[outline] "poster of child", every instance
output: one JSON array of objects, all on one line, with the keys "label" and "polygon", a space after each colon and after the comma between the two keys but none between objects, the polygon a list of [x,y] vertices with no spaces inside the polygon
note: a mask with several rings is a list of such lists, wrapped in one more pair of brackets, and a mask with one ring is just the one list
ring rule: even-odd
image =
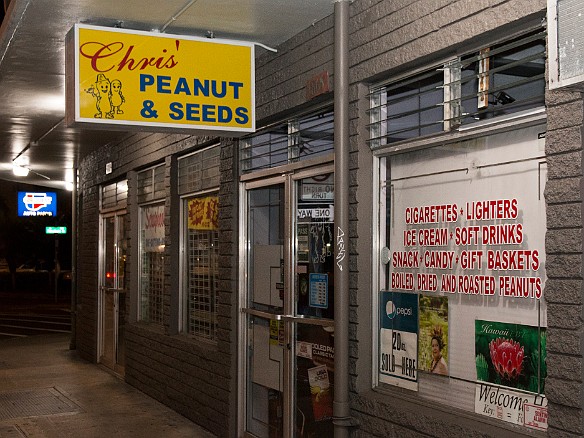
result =
[{"label": "poster of child", "polygon": [[428,296],[420,295],[419,300],[419,327],[418,350],[418,361],[420,370],[436,374],[449,375],[448,366],[448,297]]}]

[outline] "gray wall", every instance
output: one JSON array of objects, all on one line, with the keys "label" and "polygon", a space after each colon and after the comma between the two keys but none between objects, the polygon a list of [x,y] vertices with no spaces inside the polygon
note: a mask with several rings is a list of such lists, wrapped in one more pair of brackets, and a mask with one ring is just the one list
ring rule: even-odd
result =
[{"label": "gray wall", "polygon": [[[547,273],[545,296],[548,306],[548,377],[545,391],[549,401],[549,436],[580,436],[584,433],[582,411],[583,390],[582,281],[582,145],[583,111],[582,95],[578,93],[548,92],[546,98],[548,113],[548,132],[546,142],[549,180],[546,189],[548,232],[546,237]],[[356,1],[351,6],[351,77],[353,83],[368,82],[399,75],[459,51],[480,46],[480,42],[499,38],[545,19],[546,1],[500,1],[482,2],[460,1]],[[371,381],[371,346],[366,335],[370,329],[370,279],[361,267],[367,268],[369,260],[367,234],[369,230],[368,205],[361,211],[359,202],[355,202],[359,222],[355,236],[359,238],[356,251],[351,253],[358,261],[351,281],[358,286],[351,289],[353,309],[351,313],[352,329],[353,396],[352,401],[353,413],[360,423],[357,435],[393,436],[413,430],[421,434],[435,436],[516,436],[516,430],[497,430],[496,423],[485,421],[472,415],[441,408],[392,393],[386,395],[368,389]],[[361,151],[351,168],[358,182],[355,199],[368,199],[367,170],[360,171],[367,152],[362,146],[363,140],[352,139],[352,149]],[[364,111],[357,109],[351,113],[365,120],[354,119],[352,134],[367,120]],[[364,95],[359,89],[351,95]]]},{"label": "gray wall", "polygon": [[[80,168],[81,182],[81,205],[78,260],[79,264],[78,349],[82,357],[97,362],[97,313],[99,213],[99,185],[128,177],[129,194],[127,209],[130,232],[128,248],[129,259],[126,273],[129,279],[129,296],[127,302],[127,314],[131,316],[125,327],[125,379],[129,383],[220,436],[232,436],[235,427],[236,367],[236,334],[234,330],[236,315],[236,277],[237,231],[237,204],[236,163],[233,143],[224,140],[221,155],[220,223],[221,223],[219,313],[217,342],[200,342],[178,334],[176,311],[179,293],[177,277],[178,255],[178,226],[179,199],[176,194],[173,167],[176,163],[170,156],[191,152],[212,143],[208,137],[199,138],[182,135],[156,134],[133,134],[119,144],[102,148],[83,161]],[[163,328],[136,322],[138,279],[138,206],[135,201],[135,170],[163,162],[166,167],[166,265]],[[105,164],[112,161],[114,172],[105,176]]]},{"label": "gray wall", "polygon": [[546,381],[546,395],[550,401],[549,410],[550,436],[584,436],[583,399],[583,362],[584,346],[582,305],[583,245],[582,229],[583,185],[582,173],[583,165],[582,159],[584,107],[582,94],[563,91],[548,92],[546,97],[548,120],[548,129],[546,139],[546,152],[548,164],[548,180],[545,191],[547,207],[546,264],[547,281],[544,293],[548,308],[548,340],[547,351],[548,377]]},{"label": "gray wall", "polygon": [[[460,0],[357,0],[351,3],[350,36],[350,120],[350,334],[351,408],[358,425],[354,436],[516,436],[522,431],[469,413],[437,406],[414,395],[392,390],[381,392],[371,389],[371,326],[372,206],[372,156],[366,142],[368,117],[366,112],[368,85],[383,78],[388,79],[427,65],[459,52],[480,48],[482,42],[489,42],[540,22],[545,16],[546,0],[498,0],[482,1]],[[548,377],[545,390],[549,401],[549,437],[583,436],[584,430],[582,411],[583,373],[582,254],[584,242],[582,234],[582,143],[584,110],[581,93],[547,92],[548,121],[546,144],[549,180],[545,191],[547,204],[546,271],[548,278],[544,294],[548,307]],[[222,185],[220,195],[220,336],[216,345],[206,347],[176,335],[171,316],[177,293],[169,265],[167,289],[169,320],[164,333],[136,323],[127,328],[127,381],[222,436],[235,436],[236,394],[238,224],[237,215],[238,198],[236,142],[224,141],[221,154]],[[81,167],[82,182],[79,247],[79,350],[87,359],[96,360],[98,185],[105,181],[105,162],[114,162],[114,173],[107,178],[125,177],[128,172],[165,160],[169,155],[195,149],[210,139],[160,134],[135,134],[119,145],[103,148],[84,160]],[[333,73],[333,16],[316,23],[278,48],[278,54],[263,52],[256,61],[257,110],[258,126],[332,99],[330,93],[308,102],[305,96],[306,80],[324,70]],[[172,173],[168,171],[167,224],[178,207],[172,197]],[[167,251],[176,254],[176,235],[167,233]],[[138,208],[130,202],[130,212]]]}]

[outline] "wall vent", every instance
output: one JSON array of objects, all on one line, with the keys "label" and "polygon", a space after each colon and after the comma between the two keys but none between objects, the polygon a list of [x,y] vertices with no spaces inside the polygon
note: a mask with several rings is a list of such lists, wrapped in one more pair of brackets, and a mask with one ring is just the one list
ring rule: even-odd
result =
[{"label": "wall vent", "polygon": [[554,89],[565,87],[584,92],[584,0],[548,0],[548,54],[549,88]]}]

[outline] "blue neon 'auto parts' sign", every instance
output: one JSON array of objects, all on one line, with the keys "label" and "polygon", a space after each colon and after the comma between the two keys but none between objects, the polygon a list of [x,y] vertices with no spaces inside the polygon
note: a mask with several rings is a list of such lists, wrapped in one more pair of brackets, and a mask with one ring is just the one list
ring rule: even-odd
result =
[{"label": "blue neon 'auto parts' sign", "polygon": [[55,192],[18,192],[18,217],[51,216],[56,216],[57,210],[57,197]]}]

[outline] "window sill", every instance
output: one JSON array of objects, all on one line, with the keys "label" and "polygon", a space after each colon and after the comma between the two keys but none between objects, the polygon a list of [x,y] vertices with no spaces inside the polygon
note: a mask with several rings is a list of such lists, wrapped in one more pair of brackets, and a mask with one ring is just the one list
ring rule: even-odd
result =
[{"label": "window sill", "polygon": [[535,109],[490,119],[458,127],[457,129],[437,135],[422,137],[412,140],[406,140],[386,145],[371,148],[375,155],[382,155],[402,153],[442,145],[448,144],[496,133],[504,132],[517,129],[519,127],[525,127],[540,124],[545,122],[547,118],[545,107],[540,107]]}]

